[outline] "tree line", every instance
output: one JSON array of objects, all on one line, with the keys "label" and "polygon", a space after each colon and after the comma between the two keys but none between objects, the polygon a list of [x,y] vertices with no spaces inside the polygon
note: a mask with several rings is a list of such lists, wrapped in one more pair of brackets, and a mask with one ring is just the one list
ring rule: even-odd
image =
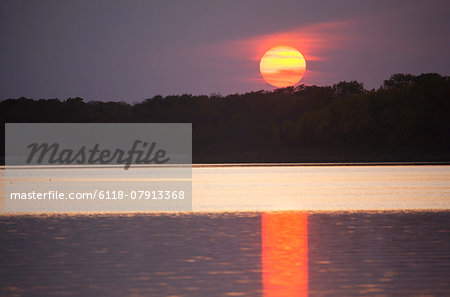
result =
[{"label": "tree line", "polygon": [[223,96],[219,94],[193,96],[189,94],[166,96],[155,96],[138,103],[86,101],[78,97],[64,100],[54,99],[39,99],[19,98],[0,101],[0,108],[3,122],[116,122],[193,123],[193,162],[279,162],[380,161],[448,161],[450,157],[450,77],[432,73],[422,75],[396,74],[387,79],[379,89],[366,90],[358,81],[340,82],[331,86],[308,86],[302,85],[266,91],[259,91]]}]

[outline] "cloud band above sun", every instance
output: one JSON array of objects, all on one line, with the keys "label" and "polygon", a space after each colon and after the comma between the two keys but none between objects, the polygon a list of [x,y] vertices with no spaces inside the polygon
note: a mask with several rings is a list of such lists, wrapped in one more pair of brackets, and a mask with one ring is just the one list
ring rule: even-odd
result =
[{"label": "cloud band above sun", "polygon": [[[254,88],[266,88],[268,83],[275,87],[283,87],[294,85],[300,81],[306,84],[324,84],[334,82],[340,78],[332,71],[323,72],[324,64],[337,61],[331,54],[337,51],[344,52],[354,44],[354,36],[349,33],[350,29],[356,27],[357,21],[353,20],[349,21],[316,23],[285,31],[253,36],[243,39],[231,40],[202,46],[197,48],[196,53],[209,58],[213,66],[222,69],[230,69],[232,65],[236,65],[233,69],[239,69],[239,73],[230,76],[233,83],[252,84]],[[282,64],[293,63],[288,53],[285,57],[271,53],[261,66],[261,60],[268,50],[281,46],[292,48],[302,56],[299,63],[286,67],[273,67],[273,63],[278,62]],[[308,63],[308,71],[306,71],[306,59]],[[226,61],[218,65],[218,61]],[[258,74],[254,72],[259,68]]]}]

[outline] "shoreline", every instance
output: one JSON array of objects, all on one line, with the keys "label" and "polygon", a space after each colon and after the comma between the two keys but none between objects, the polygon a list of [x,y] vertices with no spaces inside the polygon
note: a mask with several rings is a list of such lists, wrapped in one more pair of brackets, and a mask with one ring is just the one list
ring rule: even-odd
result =
[{"label": "shoreline", "polygon": [[[204,168],[215,168],[238,167],[324,167],[328,166],[332,167],[347,166],[425,166],[450,166],[450,161],[420,162],[411,161],[411,162],[394,161],[392,162],[304,162],[306,163],[298,162],[250,162],[246,163],[244,162],[204,163],[182,164],[154,165],[134,165],[129,168],[177,168],[181,167]],[[4,165],[0,165],[0,170],[5,170],[7,166],[13,169],[73,169],[104,169],[122,167],[122,165],[113,164],[111,165],[91,165],[87,166],[79,165],[12,165],[8,166]]]}]

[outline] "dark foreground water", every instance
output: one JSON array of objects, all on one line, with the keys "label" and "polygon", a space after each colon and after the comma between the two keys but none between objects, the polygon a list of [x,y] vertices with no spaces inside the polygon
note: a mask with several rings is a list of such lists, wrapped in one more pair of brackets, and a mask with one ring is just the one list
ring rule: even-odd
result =
[{"label": "dark foreground water", "polygon": [[159,214],[115,214],[28,216],[0,216],[0,222],[0,296],[206,296],[279,296],[448,296],[450,289],[450,212],[308,212],[289,211],[285,212],[262,212]]}]

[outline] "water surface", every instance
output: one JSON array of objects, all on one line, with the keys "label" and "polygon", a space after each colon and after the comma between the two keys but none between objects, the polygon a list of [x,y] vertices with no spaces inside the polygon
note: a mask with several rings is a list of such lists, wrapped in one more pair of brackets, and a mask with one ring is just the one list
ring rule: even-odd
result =
[{"label": "water surface", "polygon": [[314,296],[445,296],[450,290],[450,166],[293,166],[246,167],[202,167],[193,169],[193,212],[10,214],[0,216],[0,296],[183,296],[187,297],[240,296],[280,297]]},{"label": "water surface", "polygon": [[256,211],[291,210],[365,210],[450,209],[450,166],[262,166],[233,167],[202,167],[193,169],[193,209],[201,211]]},{"label": "water surface", "polygon": [[445,296],[450,289],[449,226],[450,212],[296,212],[161,214],[10,216],[0,218],[0,233],[2,237],[0,275],[0,296],[223,296]]}]

